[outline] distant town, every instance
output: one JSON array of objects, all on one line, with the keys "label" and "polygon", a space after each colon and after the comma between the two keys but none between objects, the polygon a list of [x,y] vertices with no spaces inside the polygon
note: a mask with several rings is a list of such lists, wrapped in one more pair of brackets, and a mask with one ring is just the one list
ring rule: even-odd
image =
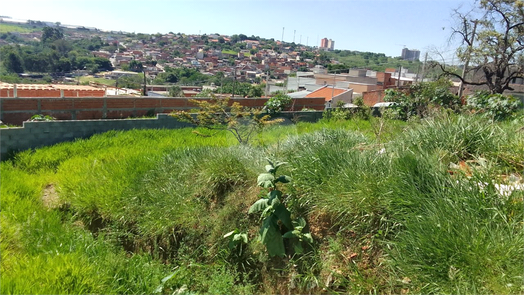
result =
[{"label": "distant town", "polygon": [[[0,75],[0,92],[2,97],[23,97],[25,89],[49,89],[40,83],[69,85],[69,90],[74,91],[76,86],[93,87],[89,93],[103,96],[126,95],[157,97],[207,97],[211,95],[239,97],[269,97],[276,94],[283,93],[293,98],[324,97],[327,109],[337,104],[352,107],[356,98],[362,98],[365,104],[371,106],[383,102],[384,89],[402,87],[439,76],[434,69],[428,66],[426,58],[421,62],[419,50],[399,48],[399,57],[388,57],[383,54],[336,49],[335,40],[322,38],[318,47],[246,35],[199,34],[187,35],[183,33],[152,34],[132,33],[116,31],[102,31],[96,28],[30,20],[16,20],[6,17],[0,17],[0,48],[4,68]],[[33,96],[48,95],[33,91],[27,94]],[[36,84],[22,88],[21,84]]]}]

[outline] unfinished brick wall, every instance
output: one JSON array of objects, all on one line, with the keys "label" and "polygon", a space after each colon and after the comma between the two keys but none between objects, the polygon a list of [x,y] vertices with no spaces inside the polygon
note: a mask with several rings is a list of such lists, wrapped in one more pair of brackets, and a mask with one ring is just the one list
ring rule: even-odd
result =
[{"label": "unfinished brick wall", "polygon": [[[134,97],[44,97],[22,98],[0,97],[0,120],[6,124],[19,125],[26,121],[36,114],[49,115],[59,120],[115,119],[120,119],[132,117],[139,117],[161,113],[170,113],[176,110],[188,110],[196,107],[189,102],[189,98],[182,98]],[[324,98],[296,98],[292,103],[287,110],[298,111],[304,108],[308,108],[318,110],[324,110]],[[262,107],[268,98],[236,98],[229,101],[230,103],[237,102],[244,106],[251,107]],[[208,100],[208,98],[196,98],[200,100]]]},{"label": "unfinished brick wall", "polygon": [[362,93],[362,96],[364,104],[371,107],[375,105],[375,104],[379,102],[383,102],[383,101],[385,94],[384,90],[373,90],[375,91],[370,91]]},{"label": "unfinished brick wall", "polygon": [[[105,96],[105,89],[87,90],[81,90],[59,89],[54,88],[44,89],[26,89],[20,88],[16,90],[16,97],[21,98],[49,98],[72,97],[101,97]],[[5,98],[15,98],[15,90],[12,88],[0,88],[0,97]]]}]

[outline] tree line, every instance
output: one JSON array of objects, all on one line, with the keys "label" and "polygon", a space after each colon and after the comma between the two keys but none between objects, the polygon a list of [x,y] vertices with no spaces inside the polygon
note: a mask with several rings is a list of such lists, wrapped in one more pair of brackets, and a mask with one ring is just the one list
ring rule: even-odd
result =
[{"label": "tree line", "polygon": [[95,57],[91,54],[91,50],[99,50],[103,47],[108,47],[115,46],[103,42],[100,37],[95,37],[86,40],[70,41],[65,39],[62,31],[58,28],[44,27],[41,41],[23,45],[8,45],[0,48],[1,61],[5,72],[10,73],[35,72],[40,73],[67,73],[76,70],[87,70],[91,73],[95,73],[101,71],[108,71],[113,69],[111,62],[107,58]]}]

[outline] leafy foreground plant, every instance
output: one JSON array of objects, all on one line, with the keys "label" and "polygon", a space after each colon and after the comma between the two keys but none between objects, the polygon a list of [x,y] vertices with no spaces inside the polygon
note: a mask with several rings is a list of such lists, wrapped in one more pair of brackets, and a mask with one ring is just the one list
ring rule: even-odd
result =
[{"label": "leafy foreground plant", "polygon": [[213,97],[210,101],[190,100],[190,103],[197,105],[200,108],[196,115],[186,112],[178,112],[171,115],[183,122],[187,122],[210,130],[226,130],[232,133],[239,143],[244,144],[248,143],[253,135],[262,131],[264,127],[276,123],[283,121],[281,120],[270,120],[270,115],[262,115],[262,110],[258,109],[243,107],[236,101],[229,107],[229,98],[219,98]]},{"label": "leafy foreground plant", "polygon": [[263,219],[259,234],[260,241],[265,245],[270,256],[285,256],[286,252],[283,238],[291,239],[294,252],[298,254],[303,253],[303,249],[302,242],[312,243],[313,241],[310,233],[303,233],[306,226],[306,222],[302,217],[295,220],[291,220],[291,213],[282,202],[282,192],[278,190],[276,184],[280,182],[288,184],[291,180],[290,176],[282,175],[277,178],[276,173],[279,167],[287,163],[284,162],[273,162],[267,158],[269,165],[265,165],[266,173],[261,173],[258,177],[258,185],[269,190],[267,197],[262,198],[254,203],[250,208],[248,212],[250,214],[262,211],[261,219]]}]

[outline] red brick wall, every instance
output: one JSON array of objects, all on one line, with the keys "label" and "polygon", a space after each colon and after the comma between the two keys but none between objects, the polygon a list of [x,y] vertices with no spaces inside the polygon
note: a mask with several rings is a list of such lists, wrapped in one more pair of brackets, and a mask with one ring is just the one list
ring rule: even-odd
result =
[{"label": "red brick wall", "polygon": [[[9,124],[20,125],[34,115],[39,114],[49,115],[60,120],[110,119],[117,119],[131,117],[143,116],[149,113],[169,113],[175,110],[185,110],[197,107],[191,104],[187,98],[157,98],[135,97],[75,97],[55,98],[36,97],[34,98],[0,98],[0,120]],[[324,110],[324,98],[307,98],[295,99],[287,109],[293,111],[299,111],[304,108],[308,108],[318,110]],[[229,103],[238,102],[243,106],[252,107],[262,107],[268,98],[236,98]],[[207,98],[197,98],[200,100],[210,100]]]},{"label": "red brick wall", "polygon": [[385,95],[385,94],[384,90],[373,90],[375,91],[371,91],[362,93],[362,96],[364,104],[371,107],[377,103],[379,102],[383,102],[384,101],[383,99]]},{"label": "red brick wall", "polygon": [[[18,88],[16,92],[18,98],[24,98],[53,97],[58,98],[62,97],[62,91],[59,89],[22,89]],[[90,90],[73,90],[63,89],[63,97],[102,97],[106,94],[104,89]],[[7,89],[3,88],[5,89],[0,89],[0,97],[6,97],[4,98],[14,97],[14,89]]]}]

